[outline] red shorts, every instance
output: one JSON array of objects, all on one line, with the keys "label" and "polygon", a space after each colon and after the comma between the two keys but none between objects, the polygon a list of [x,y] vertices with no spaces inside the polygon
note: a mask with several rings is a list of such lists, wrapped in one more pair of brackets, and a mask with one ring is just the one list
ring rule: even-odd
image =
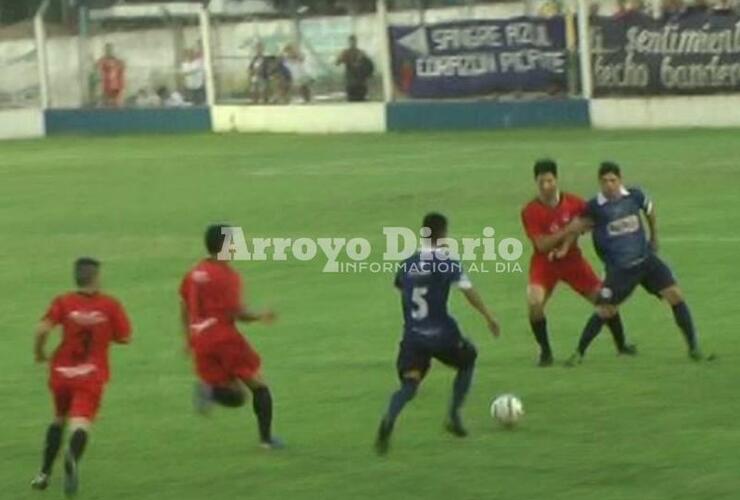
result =
[{"label": "red shorts", "polygon": [[587,260],[579,253],[575,253],[560,260],[549,262],[546,256],[539,254],[533,255],[530,266],[529,277],[529,284],[542,286],[548,294],[552,292],[559,281],[563,281],[581,295],[587,296],[599,291],[602,282],[595,273]]},{"label": "red shorts", "polygon": [[213,341],[201,341],[194,344],[194,355],[196,372],[201,380],[210,385],[225,385],[237,379],[246,380],[253,378],[259,371],[261,364],[261,358],[241,334],[235,333]]},{"label": "red shorts", "polygon": [[54,403],[56,416],[60,418],[84,418],[91,421],[95,419],[99,410],[102,400],[104,392],[104,384],[96,381],[83,381],[71,379],[67,380],[61,379],[52,379],[49,384]]}]

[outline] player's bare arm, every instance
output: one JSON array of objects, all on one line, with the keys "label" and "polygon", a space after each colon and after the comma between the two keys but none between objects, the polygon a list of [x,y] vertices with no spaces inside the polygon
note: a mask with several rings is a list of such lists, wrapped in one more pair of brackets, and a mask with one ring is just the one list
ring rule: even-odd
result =
[{"label": "player's bare arm", "polygon": [[570,233],[566,235],[561,244],[551,251],[548,255],[549,260],[558,260],[563,258],[568,253],[571,248],[576,242],[579,236],[578,234]]},{"label": "player's bare arm", "polygon": [[275,312],[271,310],[255,311],[243,305],[242,307],[235,316],[235,320],[247,323],[254,322],[261,322],[267,324],[273,323],[277,317]]},{"label": "player's bare arm", "polygon": [[34,346],[34,358],[37,363],[43,363],[49,360],[45,352],[45,348],[49,335],[55,326],[48,320],[44,319],[39,324],[36,330]]},{"label": "player's bare arm", "polygon": [[582,234],[588,232],[592,230],[594,226],[593,220],[584,216],[580,216],[575,218],[568,224],[564,230],[567,234],[574,235],[576,238]]},{"label": "player's bare arm", "polygon": [[471,306],[479,312],[484,318],[491,333],[496,337],[500,336],[500,326],[494,317],[491,311],[487,307],[479,293],[472,287],[470,288],[461,288],[461,290]]},{"label": "player's bare arm", "polygon": [[645,212],[646,218],[648,224],[650,235],[649,243],[652,250],[657,253],[659,249],[659,246],[657,232],[657,219],[655,211],[654,205],[651,204]]}]

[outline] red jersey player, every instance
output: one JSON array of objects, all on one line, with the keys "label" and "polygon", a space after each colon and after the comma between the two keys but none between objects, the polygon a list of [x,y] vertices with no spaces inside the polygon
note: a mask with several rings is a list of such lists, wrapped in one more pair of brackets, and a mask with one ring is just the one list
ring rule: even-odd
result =
[{"label": "red jersey player", "polygon": [[272,399],[270,391],[260,372],[261,362],[260,357],[236,328],[235,321],[250,322],[259,321],[269,324],[276,318],[272,311],[255,312],[245,306],[242,300],[240,275],[232,269],[227,260],[219,260],[230,227],[225,225],[213,225],[206,228],[205,243],[209,256],[201,261],[185,275],[180,288],[181,314],[187,349],[192,352],[196,372],[200,380],[196,385],[194,402],[197,410],[204,414],[214,403],[229,407],[241,407],[246,401],[242,384],[249,388],[253,396],[253,409],[257,417],[261,447],[271,449],[283,447],[280,441],[271,435]]},{"label": "red jersey player", "polygon": [[109,43],[105,45],[105,55],[98,60],[97,64],[102,84],[103,98],[103,104],[107,107],[120,107],[123,99],[125,82],[125,66],[124,62],[115,56],[113,50],[113,45]]},{"label": "red jersey player", "polygon": [[[577,238],[568,233],[565,229],[569,222],[581,214],[585,208],[585,202],[577,196],[559,191],[557,181],[557,164],[551,160],[539,160],[534,167],[534,175],[538,190],[538,196],[522,209],[522,220],[527,236],[532,242],[534,249],[530,265],[527,296],[530,325],[540,349],[539,366],[550,366],[553,362],[553,356],[548,337],[547,325],[544,310],[547,302],[558,282],[563,281],[591,303],[595,302],[602,284],[588,262],[583,256],[577,244]],[[636,353],[635,347],[626,343],[621,319],[617,313],[608,323],[619,353],[632,355]]]},{"label": "red jersey player", "polygon": [[35,356],[37,363],[47,362],[45,347],[49,335],[56,326],[62,326],[62,340],[52,357],[50,363],[49,387],[52,393],[56,416],[47,431],[42,467],[32,484],[33,489],[47,489],[53,464],[61,446],[62,436],[65,426],[69,426],[71,434],[68,449],[65,455],[65,477],[64,488],[67,495],[74,495],[78,488],[77,468],[88,438],[89,429],[98,411],[109,376],[108,350],[111,342],[123,344],[130,342],[131,328],[125,310],[113,297],[100,293],[99,262],[90,258],[80,258],[74,264],[74,274],[78,290],[55,297],[36,331]]}]

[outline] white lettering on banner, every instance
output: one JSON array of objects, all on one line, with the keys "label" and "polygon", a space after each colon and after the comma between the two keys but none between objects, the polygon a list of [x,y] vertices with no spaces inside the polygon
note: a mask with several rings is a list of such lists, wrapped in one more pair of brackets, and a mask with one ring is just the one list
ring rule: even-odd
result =
[{"label": "white lettering on banner", "polygon": [[[679,25],[666,25],[659,32],[639,27],[632,27],[627,30],[627,44],[625,48],[626,52],[634,52],[644,54],[670,54],[677,55],[700,54],[740,54],[740,21],[733,28],[718,31],[690,30],[679,31]],[[705,30],[711,29],[712,25],[708,23],[704,25]]]},{"label": "white lettering on banner", "polygon": [[595,58],[593,67],[594,77],[597,86],[604,87],[647,87],[649,83],[649,69],[647,64],[640,64],[634,63],[632,54],[629,54],[624,61],[616,64],[606,64],[605,60],[601,55]]},{"label": "white lettering on banner", "polygon": [[547,48],[553,45],[547,29],[547,25],[530,22],[513,22],[505,25],[502,32],[502,27],[498,25],[490,25],[448,28],[435,28],[430,30],[430,36],[434,51],[469,50],[475,50],[483,48],[500,48],[506,46],[514,48],[519,47],[534,47]]},{"label": "white lettering on banner", "polygon": [[549,71],[560,75],[565,72],[565,54],[561,51],[541,51],[537,49],[524,49],[519,51],[503,52],[499,54],[488,54],[482,53],[459,55],[423,57],[416,60],[416,75],[421,78],[431,78],[443,76],[475,77],[487,74],[504,73],[524,73],[536,70]]}]

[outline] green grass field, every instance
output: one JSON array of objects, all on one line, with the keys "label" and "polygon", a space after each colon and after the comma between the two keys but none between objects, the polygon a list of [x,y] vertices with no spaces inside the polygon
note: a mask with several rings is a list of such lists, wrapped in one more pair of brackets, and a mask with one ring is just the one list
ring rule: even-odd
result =
[{"label": "green grass field", "polygon": [[[251,135],[55,139],[0,144],[0,217],[3,332],[0,353],[0,499],[61,498],[60,466],[49,491],[38,495],[27,486],[39,465],[43,433],[52,413],[44,369],[32,362],[31,345],[34,326],[54,294],[71,287],[71,259],[89,253],[104,260],[104,284],[126,304],[135,325],[134,344],[113,351],[113,378],[81,469],[81,499],[391,499],[613,500],[737,499],[740,491],[740,425],[737,285],[740,281],[737,184],[740,152],[738,130],[598,133],[583,129],[459,134],[418,134],[327,137]],[[399,422],[390,456],[380,460],[371,450],[377,423],[397,382],[394,367],[401,311],[388,274],[323,274],[321,262],[237,262],[256,306],[274,306],[281,318],[273,327],[253,326],[247,333],[263,356],[276,401],[276,432],[290,447],[276,454],[258,450],[252,407],[198,418],[191,409],[192,371],[180,343],[177,287],[184,272],[201,254],[202,230],[208,222],[225,220],[245,227],[251,236],[363,236],[382,250],[384,225],[417,227],[425,210],[441,210],[450,216],[452,236],[477,236],[485,225],[496,227],[497,237],[522,237],[519,209],[533,194],[531,161],[545,154],[561,161],[561,187],[587,196],[596,192],[596,162],[608,158],[622,162],[627,183],[641,184],[656,200],[664,258],[673,265],[692,308],[705,349],[721,356],[715,364],[692,364],[668,308],[640,291],[622,310],[629,336],[641,349],[637,359],[616,358],[607,333],[597,339],[585,364],[575,369],[534,367],[536,352],[524,311],[525,273],[479,273],[471,277],[500,318],[504,336],[494,342],[477,316],[455,295],[452,309],[480,352],[478,371],[465,413],[471,437],[456,441],[441,430],[453,373],[437,365]],[[571,352],[591,307],[563,287],[549,306],[550,329],[559,361]],[[487,414],[492,396],[510,391],[522,396],[528,415],[515,431],[501,430]],[[581,244],[595,260],[589,239]]]}]

